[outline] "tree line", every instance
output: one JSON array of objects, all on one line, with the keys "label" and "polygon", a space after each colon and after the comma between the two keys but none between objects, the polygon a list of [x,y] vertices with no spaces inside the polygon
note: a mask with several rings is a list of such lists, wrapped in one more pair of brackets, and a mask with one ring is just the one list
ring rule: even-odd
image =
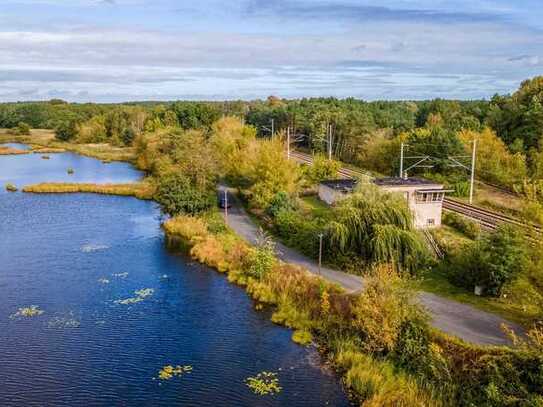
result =
[{"label": "tree line", "polygon": [[[466,178],[461,168],[448,166],[447,157],[464,155],[470,151],[472,139],[479,140],[477,172],[483,180],[525,193],[540,196],[543,188],[543,77],[537,77],[522,83],[519,89],[511,95],[496,95],[489,100],[464,101],[439,99],[424,101],[384,101],[368,102],[356,99],[318,98],[288,100],[270,96],[267,100],[211,102],[140,102],[117,104],[68,103],[59,99],[54,99],[47,102],[0,103],[0,128],[14,128],[21,125],[36,128],[55,129],[59,139],[85,143],[110,143],[116,145],[131,145],[138,135],[168,127],[210,130],[213,123],[222,116],[238,116],[254,127],[259,137],[270,137],[272,129],[279,134],[289,128],[298,147],[317,153],[327,151],[329,147],[329,131],[333,134],[331,146],[335,158],[387,175],[397,174],[400,143],[404,141],[411,155],[427,155],[432,157],[432,173],[445,176],[460,195],[467,187],[461,183]],[[414,174],[425,170],[413,169]]]}]

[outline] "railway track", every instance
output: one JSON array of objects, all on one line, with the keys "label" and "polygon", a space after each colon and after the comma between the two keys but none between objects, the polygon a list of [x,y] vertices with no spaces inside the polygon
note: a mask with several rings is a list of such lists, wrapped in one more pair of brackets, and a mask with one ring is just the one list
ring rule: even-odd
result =
[{"label": "railway track", "polygon": [[[480,224],[483,229],[490,230],[495,230],[501,224],[507,224],[525,228],[529,226],[533,227],[539,234],[543,232],[543,228],[537,225],[529,225],[513,217],[472,205],[450,198],[445,198],[443,202],[443,209],[446,211],[455,212]],[[339,175],[343,178],[351,178],[370,177],[372,176],[361,171],[357,171],[346,168],[340,168]],[[308,154],[296,151],[290,153],[290,157],[303,164],[312,165],[313,161],[313,157]]]}]

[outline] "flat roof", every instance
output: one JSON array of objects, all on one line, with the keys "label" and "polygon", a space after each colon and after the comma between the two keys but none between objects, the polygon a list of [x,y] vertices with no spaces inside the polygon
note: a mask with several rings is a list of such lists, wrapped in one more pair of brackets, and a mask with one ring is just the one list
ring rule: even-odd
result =
[{"label": "flat roof", "polygon": [[358,181],[354,179],[336,179],[332,180],[324,180],[319,183],[330,188],[343,191],[344,190],[348,190],[352,189],[356,186]]},{"label": "flat roof", "polygon": [[378,178],[373,181],[376,185],[381,186],[430,186],[441,185],[440,183],[422,178],[416,177],[403,178],[397,177],[388,177],[384,178]]}]

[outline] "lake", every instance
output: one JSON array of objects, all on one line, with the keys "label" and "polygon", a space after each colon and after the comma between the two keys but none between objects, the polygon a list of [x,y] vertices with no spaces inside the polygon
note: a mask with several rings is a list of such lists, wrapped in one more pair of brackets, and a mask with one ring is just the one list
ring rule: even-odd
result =
[{"label": "lake", "polygon": [[[69,153],[49,154],[51,160],[42,160],[40,155],[0,156],[0,334],[0,406],[319,406],[348,406],[349,402],[337,375],[323,367],[321,357],[315,349],[298,346],[290,340],[292,331],[269,322],[269,313],[255,311],[253,303],[242,289],[229,283],[224,276],[181,255],[167,252],[160,226],[162,215],[155,203],[132,198],[86,194],[40,195],[6,192],[2,186],[8,181],[20,187],[35,182],[131,182],[143,175],[126,163],[106,163]],[[276,371],[283,390],[277,396],[257,396],[246,386],[245,379],[262,371]],[[157,379],[159,369],[170,364],[192,367],[192,372],[163,381]],[[19,308],[35,305],[44,313],[31,317],[15,315]],[[72,176],[65,172],[70,166],[75,172]]]}]

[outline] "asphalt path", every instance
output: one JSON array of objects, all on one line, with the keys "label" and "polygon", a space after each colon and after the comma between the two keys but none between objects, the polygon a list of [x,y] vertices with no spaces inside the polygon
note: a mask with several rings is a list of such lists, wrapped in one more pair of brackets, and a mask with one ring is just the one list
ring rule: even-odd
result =
[{"label": "asphalt path", "polygon": [[[471,306],[441,297],[431,293],[421,292],[418,297],[420,302],[427,310],[431,318],[432,325],[446,333],[460,338],[468,342],[483,345],[510,345],[510,340],[501,329],[501,325],[505,324],[520,334],[524,333],[524,329],[518,325],[510,322],[494,314],[477,309]],[[363,279],[364,278],[326,267],[319,267],[316,261],[303,255],[295,250],[286,246],[279,241],[275,241],[275,247],[277,255],[282,261],[302,266],[310,272],[321,276],[331,282],[338,284],[350,293],[360,292],[363,288]],[[261,237],[262,233],[260,229],[253,221],[236,198],[231,189],[228,194],[228,201],[232,205],[227,212],[227,223],[237,234],[251,244],[256,244]],[[220,190],[222,195],[226,187],[221,186]]]}]

